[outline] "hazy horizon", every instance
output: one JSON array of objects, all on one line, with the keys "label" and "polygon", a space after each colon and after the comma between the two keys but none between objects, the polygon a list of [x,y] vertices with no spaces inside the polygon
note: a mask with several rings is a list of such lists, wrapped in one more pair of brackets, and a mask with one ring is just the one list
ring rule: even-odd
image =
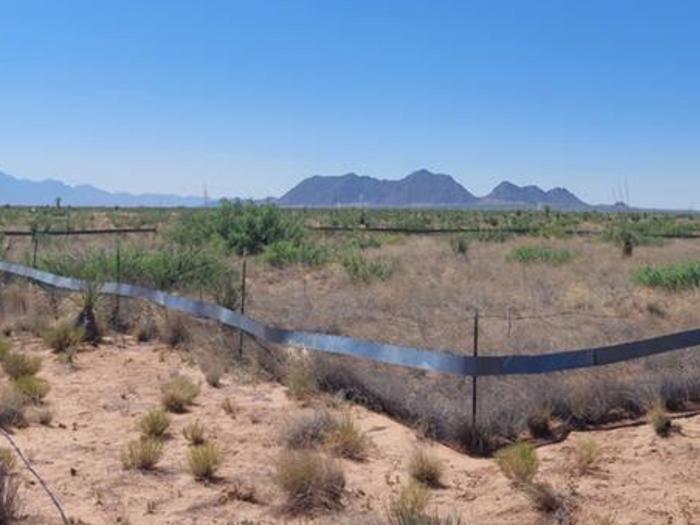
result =
[{"label": "hazy horizon", "polygon": [[569,189],[588,203],[611,203],[627,185],[633,206],[682,209],[697,207],[700,190],[700,88],[698,19],[700,6],[689,1],[665,5],[654,2],[476,2],[268,2],[264,3],[167,1],[102,3],[73,0],[59,3],[31,0],[4,6],[0,26],[0,116],[0,171],[29,180],[57,179],[72,185],[87,184],[113,192],[201,195],[205,185],[210,195],[252,198],[279,196],[308,176],[353,173],[394,180],[422,168],[451,175],[474,194],[484,195],[501,181]]}]

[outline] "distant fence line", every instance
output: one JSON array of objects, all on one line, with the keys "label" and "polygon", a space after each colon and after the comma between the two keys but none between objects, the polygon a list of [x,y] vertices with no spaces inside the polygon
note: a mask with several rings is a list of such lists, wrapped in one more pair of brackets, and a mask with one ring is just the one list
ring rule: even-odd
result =
[{"label": "distant fence line", "polygon": [[[415,234],[454,234],[463,233],[486,234],[504,234],[525,235],[533,233],[534,230],[530,228],[420,228],[398,227],[389,226],[385,227],[363,226],[321,226],[317,225],[313,226],[310,225],[305,227],[311,231],[329,232],[333,233],[344,232],[361,232],[384,233]],[[677,239],[696,239],[700,238],[700,233],[649,233],[644,236],[651,237]],[[580,236],[594,236],[603,234],[604,231],[597,230],[569,230],[560,231],[563,235]]]},{"label": "distant fence line", "polygon": [[85,235],[104,235],[144,233],[157,233],[157,228],[153,227],[147,228],[126,228],[104,229],[89,229],[67,230],[39,230],[29,231],[7,230],[0,230],[0,234],[9,237],[23,237],[46,236],[62,236]]},{"label": "distant fence line", "polygon": [[[101,290],[104,294],[136,299],[145,299],[171,310],[175,310],[201,318],[214,320],[264,342],[365,359],[392,365],[458,376],[471,377],[540,374],[607,365],[693,347],[700,345],[700,329],[681,332],[639,341],[587,349],[535,355],[467,356],[441,351],[396,345],[327,334],[283,329],[266,325],[245,315],[214,304],[195,300],[160,291],[122,283],[104,283]],[[28,279],[41,284],[61,289],[79,292],[85,290],[89,283],[82,280],[55,275],[18,264],[0,261],[0,272]]]}]

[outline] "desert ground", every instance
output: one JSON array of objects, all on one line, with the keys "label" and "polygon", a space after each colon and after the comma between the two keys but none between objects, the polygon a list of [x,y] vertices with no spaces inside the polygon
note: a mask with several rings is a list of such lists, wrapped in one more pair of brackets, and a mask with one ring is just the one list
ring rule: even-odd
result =
[{"label": "desert ground", "polygon": [[[55,416],[49,426],[35,424],[13,431],[13,438],[57,496],[73,523],[190,524],[295,523],[332,524],[384,523],[392,500],[409,480],[406,462],[417,446],[428,450],[444,464],[443,488],[433,489],[430,508],[442,515],[456,514],[467,524],[534,524],[555,522],[555,517],[535,511],[531,503],[500,472],[493,459],[475,459],[421,437],[416,432],[387,417],[324,395],[302,402],[292,399],[285,387],[236,369],[225,377],[218,388],[207,385],[200,370],[192,366],[188,356],[158,343],[139,344],[130,337],[116,336],[95,349],[88,348],[78,354],[73,365],[62,362],[35,337],[15,338],[15,351],[42,357],[43,365],[39,375],[52,385],[45,402]],[[572,434],[563,442],[538,449],[541,465],[538,476],[567,497],[568,523],[595,524],[700,524],[700,494],[696,474],[700,466],[700,417],[679,420],[680,431],[667,438],[658,437],[649,425]],[[285,511],[283,495],[273,481],[276,463],[287,451],[278,439],[285,421],[320,404],[332,411],[348,411],[369,440],[369,453],[364,461],[339,460],[346,477],[341,509],[298,516]],[[174,374],[185,375],[203,386],[201,392],[187,413],[174,416],[161,461],[152,472],[126,471],[120,458],[127,443],[138,436],[137,419],[160,402],[159,385]],[[195,481],[186,468],[187,444],[181,434],[182,427],[196,419],[205,424],[210,438],[222,448],[223,462],[216,480],[206,483]],[[17,469],[24,501],[24,524],[60,523],[54,506],[30,474],[19,465]],[[580,475],[572,466],[578,441],[590,437],[600,446],[600,456],[589,471]],[[226,398],[237,408],[233,416],[221,408]]]}]

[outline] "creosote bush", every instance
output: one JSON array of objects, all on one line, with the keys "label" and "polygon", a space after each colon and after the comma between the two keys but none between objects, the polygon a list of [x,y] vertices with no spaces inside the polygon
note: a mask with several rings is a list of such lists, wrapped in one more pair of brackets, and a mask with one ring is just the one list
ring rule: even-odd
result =
[{"label": "creosote bush", "polygon": [[50,390],[50,385],[46,380],[30,375],[26,375],[18,378],[14,381],[14,387],[31,402],[36,404],[41,403],[48,394]]},{"label": "creosote bush", "polygon": [[122,461],[123,467],[127,470],[153,470],[162,457],[163,445],[161,441],[153,438],[137,439],[129,443],[126,450],[122,456]]},{"label": "creosote bush", "polygon": [[170,411],[176,413],[184,413],[193,402],[200,390],[198,386],[183,376],[179,376],[161,385],[161,397],[164,407]]},{"label": "creosote bush", "polygon": [[416,448],[412,453],[409,460],[408,469],[410,475],[412,479],[429,487],[436,488],[443,486],[442,479],[444,468],[442,462],[437,458],[426,450],[422,448]]},{"label": "creosote bush", "polygon": [[496,461],[503,474],[509,479],[517,484],[524,484],[531,483],[538,470],[539,462],[534,447],[526,442],[518,442],[499,451],[495,454]]},{"label": "creosote bush", "polygon": [[143,437],[160,439],[165,436],[170,426],[171,422],[170,416],[163,410],[158,408],[154,408],[147,413],[138,421],[138,427],[141,432]]},{"label": "creosote bush", "polygon": [[2,366],[5,373],[13,379],[17,379],[23,376],[29,376],[34,375],[41,369],[41,359],[38,357],[22,354],[9,352],[2,361]]},{"label": "creosote bush", "polygon": [[77,327],[72,323],[64,321],[58,323],[44,331],[42,335],[45,344],[57,353],[63,353],[78,346],[82,341],[84,337],[84,333],[82,329]]},{"label": "creosote bush", "polygon": [[198,446],[204,444],[206,440],[205,436],[206,432],[205,427],[198,420],[189,424],[184,428],[182,432],[184,438],[188,441],[191,446]]},{"label": "creosote bush", "polygon": [[274,480],[277,484],[286,494],[287,509],[292,512],[309,512],[316,509],[337,509],[341,507],[341,499],[345,485],[345,476],[339,464],[322,456],[317,452],[305,451],[286,451],[281,454],[277,461]]},{"label": "creosote bush", "polygon": [[219,447],[212,443],[206,443],[196,446],[190,447],[188,451],[188,463],[189,469],[193,476],[198,480],[209,480],[213,479],[218,468],[221,462],[221,455]]}]

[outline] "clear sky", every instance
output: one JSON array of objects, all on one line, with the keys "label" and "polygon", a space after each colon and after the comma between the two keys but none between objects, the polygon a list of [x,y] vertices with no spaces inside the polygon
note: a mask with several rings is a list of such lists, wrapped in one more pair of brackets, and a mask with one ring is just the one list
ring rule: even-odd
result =
[{"label": "clear sky", "polygon": [[628,184],[632,205],[700,208],[700,1],[557,0],[508,1],[258,0],[240,1],[114,0],[0,0],[0,170],[28,179],[58,178],[69,183],[88,183],[110,190],[169,192],[200,195],[205,183],[212,195],[251,196],[279,195],[307,175],[355,172],[386,178],[399,178],[420,167],[451,174],[472,191],[482,195],[503,179],[549,187],[566,186],[590,202],[612,201],[613,189]]}]

